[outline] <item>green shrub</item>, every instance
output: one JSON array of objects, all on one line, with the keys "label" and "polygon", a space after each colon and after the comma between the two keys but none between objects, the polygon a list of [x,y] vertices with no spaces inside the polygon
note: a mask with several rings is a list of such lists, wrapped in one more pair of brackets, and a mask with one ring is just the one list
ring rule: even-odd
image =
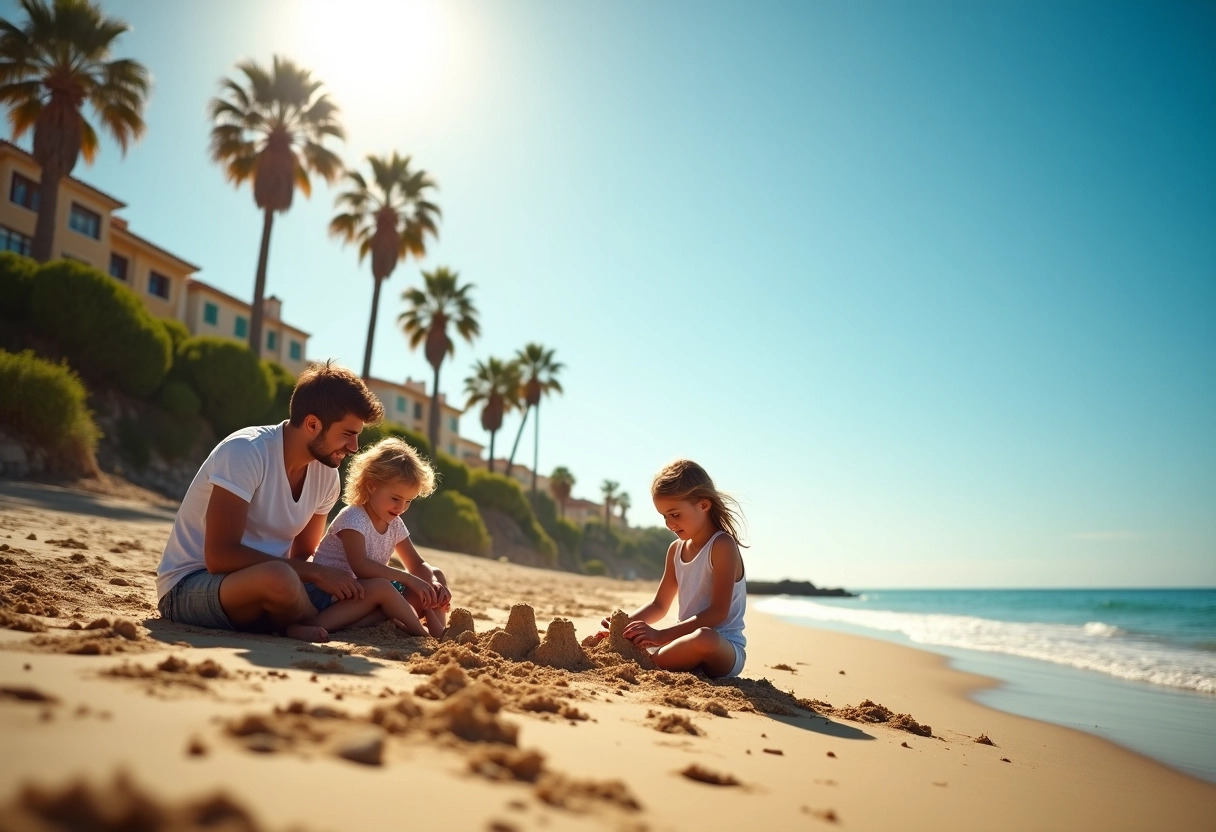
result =
[{"label": "green shrub", "polygon": [[525,535],[550,564],[556,564],[557,548],[553,540],[538,522],[520,486],[517,482],[502,475],[494,474],[479,469],[470,471],[468,493],[479,506],[496,509],[506,514],[514,520]]},{"label": "green shrub", "polygon": [[435,467],[439,475],[439,482],[444,488],[467,494],[469,489],[470,470],[465,464],[448,454],[440,451],[435,461]]},{"label": "green shrub", "polygon": [[13,321],[27,321],[30,314],[30,300],[38,265],[33,259],[8,251],[0,252],[0,317]]},{"label": "green shrub", "polygon": [[201,435],[203,427],[201,419],[197,416],[178,417],[161,410],[156,410],[148,417],[148,428],[152,445],[161,456],[168,460],[187,460]]},{"label": "green shrub", "polygon": [[554,523],[553,527],[547,530],[558,546],[561,555],[562,565],[566,568],[579,572],[581,561],[580,554],[581,550],[583,533],[581,528],[571,521],[561,518]]},{"label": "green shrub", "polygon": [[431,459],[430,445],[426,437],[398,423],[385,421],[378,424],[365,427],[360,437],[360,444],[362,448],[376,443],[388,436],[394,436],[400,438],[415,448],[423,456]]},{"label": "green shrub", "polygon": [[172,342],[166,327],[148,312],[134,292],[109,276],[85,264],[63,259],[40,266],[34,279],[30,302],[31,319],[40,330],[55,340],[67,355],[70,362],[86,376],[96,376],[115,383],[131,396],[146,398],[158,387],[172,363]]},{"label": "green shrub", "polygon": [[159,321],[169,335],[172,347],[172,353],[175,357],[182,343],[191,337],[189,330],[184,323],[175,319],[159,319]]},{"label": "green shrub", "polygon": [[607,570],[605,564],[602,560],[596,559],[587,560],[583,565],[583,572],[588,575],[604,576]]},{"label": "green shrub", "polygon": [[50,362],[38,357],[31,351],[16,353],[0,351],[0,420],[46,453],[52,470],[68,474],[90,475],[97,472],[95,452],[100,433],[86,405],[87,392],[78,375],[65,364]]},{"label": "green shrub", "polygon": [[263,424],[276,424],[288,420],[290,400],[295,388],[296,378],[285,368],[276,362],[263,360],[262,364],[269,373],[272,380],[273,388],[270,404],[267,411],[259,421]]},{"label": "green shrub", "polygon": [[157,401],[169,414],[181,418],[185,418],[198,415],[201,411],[202,402],[199,396],[189,384],[182,380],[170,379],[163,384],[157,394]]},{"label": "green shrub", "polygon": [[151,459],[151,444],[150,439],[144,427],[136,420],[129,417],[124,417],[117,426],[117,437],[124,456],[139,469],[146,468]]},{"label": "green shrub", "polygon": [[443,490],[415,503],[405,518],[427,545],[454,551],[483,556],[489,551],[491,538],[475,503],[469,497],[450,490]]},{"label": "green shrub", "polygon": [[182,376],[198,394],[202,404],[202,413],[221,436],[243,427],[259,424],[270,404],[273,382],[269,371],[245,344],[219,337],[202,336],[188,338],[180,347],[177,358]]}]

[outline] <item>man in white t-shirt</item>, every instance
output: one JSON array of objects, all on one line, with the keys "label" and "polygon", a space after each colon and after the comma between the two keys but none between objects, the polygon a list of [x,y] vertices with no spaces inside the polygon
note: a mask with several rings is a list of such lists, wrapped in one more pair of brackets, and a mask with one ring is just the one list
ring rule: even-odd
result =
[{"label": "man in white t-shirt", "polygon": [[318,628],[301,625],[335,600],[363,597],[363,588],[347,572],[308,561],[324,534],[327,516],[340,495],[338,468],[344,458],[358,450],[358,437],[365,425],[381,421],[384,408],[360,378],[346,369],[328,362],[309,367],[299,378],[289,404],[289,420],[278,425],[240,429],[226,438],[213,450],[186,491],[157,571],[160,616],[176,622],[221,629],[271,631],[310,641],[322,636]]}]

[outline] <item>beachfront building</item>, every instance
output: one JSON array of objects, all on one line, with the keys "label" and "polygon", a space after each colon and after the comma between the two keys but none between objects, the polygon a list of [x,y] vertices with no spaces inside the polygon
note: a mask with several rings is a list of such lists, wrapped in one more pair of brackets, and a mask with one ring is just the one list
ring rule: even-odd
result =
[{"label": "beachfront building", "polygon": [[[192,335],[215,335],[245,342],[251,313],[250,305],[193,277],[200,268],[132,232],[126,219],[115,214],[127,204],[73,177],[66,177],[61,181],[53,250],[57,256],[89,264],[131,288],[155,317],[182,321]],[[38,215],[38,192],[41,170],[33,156],[11,142],[0,140],[0,182],[8,187],[8,200],[0,200],[0,248],[29,256]],[[274,296],[264,299],[264,337],[260,357],[275,361],[297,376],[306,366],[308,333],[281,320],[281,301]]]},{"label": "beachfront building", "polygon": [[[386,420],[397,423],[425,436],[428,432],[431,398],[424,382],[409,378],[400,383],[374,377],[366,379],[367,386],[380,400],[384,407]],[[459,435],[459,419],[463,412],[448,403],[445,395],[440,393],[440,411],[439,450],[475,468],[485,464],[480,460],[484,446]]]},{"label": "beachfront building", "polygon": [[[196,278],[192,278],[186,282],[186,300],[183,320],[192,334],[224,337],[247,343],[249,323],[252,315],[251,305]],[[282,300],[272,295],[263,300],[263,338],[261,357],[278,363],[296,377],[308,366],[307,353],[309,333],[282,321]]]},{"label": "beachfront building", "polygon": [[[181,319],[184,315],[187,279],[200,268],[132,232],[125,220],[114,213],[127,206],[124,202],[73,177],[66,177],[61,181],[52,251],[57,256],[86,263],[127,284],[155,317]],[[33,156],[12,143],[0,139],[0,183],[7,187],[8,198],[0,201],[0,248],[29,256],[38,214],[38,192],[41,170]]]}]

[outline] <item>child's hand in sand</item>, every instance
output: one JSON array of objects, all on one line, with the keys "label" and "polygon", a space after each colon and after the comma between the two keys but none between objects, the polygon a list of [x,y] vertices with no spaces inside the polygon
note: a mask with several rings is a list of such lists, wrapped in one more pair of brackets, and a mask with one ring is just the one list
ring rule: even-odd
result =
[{"label": "child's hand in sand", "polygon": [[410,574],[406,574],[401,581],[412,604],[421,609],[431,609],[436,607],[436,588],[428,581]]},{"label": "child's hand in sand", "polygon": [[649,624],[643,621],[631,621],[623,631],[624,637],[631,641],[635,646],[642,647],[658,646],[666,643],[660,639],[658,631]]},{"label": "child's hand in sand", "polygon": [[437,579],[432,582],[432,587],[436,594],[436,599],[435,608],[446,612],[450,610],[451,598],[451,591],[442,583]]}]

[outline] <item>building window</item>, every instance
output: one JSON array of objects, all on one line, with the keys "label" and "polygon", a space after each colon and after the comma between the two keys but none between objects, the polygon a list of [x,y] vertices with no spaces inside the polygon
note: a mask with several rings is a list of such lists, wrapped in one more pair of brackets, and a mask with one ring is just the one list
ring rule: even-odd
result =
[{"label": "building window", "polygon": [[31,238],[5,227],[0,226],[0,250],[4,250],[11,251],[26,256],[30,256],[32,242]]},{"label": "building window", "polygon": [[216,304],[209,302],[204,302],[203,319],[205,323],[214,326],[218,324],[218,307]]},{"label": "building window", "polygon": [[414,402],[414,418],[419,421],[422,417],[423,407],[421,402]]},{"label": "building window", "polygon": [[129,263],[127,258],[116,254],[112,253],[110,257],[109,274],[115,278],[125,282],[128,278]]},{"label": "building window", "polygon": [[83,207],[73,201],[71,207],[69,221],[69,226],[72,230],[95,239],[99,239],[100,233],[101,218],[98,214]]},{"label": "building window", "polygon": [[406,400],[404,396],[398,395],[396,398],[396,410],[403,413],[406,409]]},{"label": "building window", "polygon": [[12,178],[10,193],[10,201],[37,213],[39,202],[38,183],[14,171]]},{"label": "building window", "polygon": [[276,351],[277,347],[277,333],[273,331],[267,332],[267,349],[270,351]]},{"label": "building window", "polygon": [[289,355],[291,360],[298,361],[302,360],[302,347],[301,343],[295,340],[291,340],[289,343]]},{"label": "building window", "polygon": [[234,329],[234,335],[238,338],[246,338],[247,334],[248,320],[243,316],[238,315],[235,320]]},{"label": "building window", "polygon": [[167,300],[170,296],[170,278],[153,271],[149,273],[148,288],[148,292],[152,295]]},{"label": "building window", "polygon": [[456,417],[450,417],[449,423],[450,429],[453,433],[458,433],[458,421]]},{"label": "building window", "polygon": [[448,449],[449,455],[456,456],[456,448],[454,443],[449,443]]}]

